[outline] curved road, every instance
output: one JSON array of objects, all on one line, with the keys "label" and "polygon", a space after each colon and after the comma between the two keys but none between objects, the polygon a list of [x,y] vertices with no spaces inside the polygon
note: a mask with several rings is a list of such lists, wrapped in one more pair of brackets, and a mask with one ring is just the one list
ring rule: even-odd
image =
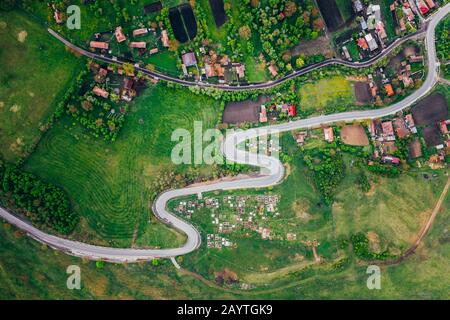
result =
[{"label": "curved road", "polygon": [[248,164],[265,168],[268,173],[254,178],[239,179],[232,181],[222,181],[215,183],[167,191],[159,195],[154,203],[153,210],[159,219],[185,233],[188,239],[182,247],[167,249],[155,249],[151,250],[102,247],[65,239],[45,233],[13,215],[4,209],[0,208],[0,217],[24,231],[31,237],[54,248],[75,256],[84,257],[95,260],[103,260],[117,262],[134,262],[142,260],[147,260],[157,257],[167,258],[186,254],[193,251],[199,247],[201,243],[200,233],[192,225],[173,215],[166,208],[168,201],[177,197],[218,190],[225,190],[247,188],[258,188],[271,186],[281,182],[284,175],[284,168],[281,162],[277,159],[263,155],[252,154],[237,148],[239,143],[252,138],[272,132],[281,132],[304,128],[308,128],[336,122],[378,118],[393,114],[407,107],[425,95],[432,89],[438,78],[438,64],[436,57],[434,34],[435,28],[439,21],[450,12],[450,4],[448,4],[430,19],[426,33],[426,38],[428,69],[427,77],[421,88],[400,102],[384,109],[348,112],[322,116],[306,119],[235,133],[226,137],[222,144],[222,152],[226,158],[232,161]]},{"label": "curved road", "polygon": [[[135,66],[135,69],[155,79],[175,83],[187,87],[195,87],[212,88],[227,91],[239,91],[246,90],[267,89],[275,87],[289,80],[303,75],[312,71],[326,66],[335,65],[341,65],[356,69],[368,67],[372,65],[389,54],[393,49],[409,40],[418,39],[424,36],[429,22],[425,21],[421,29],[400,39],[397,39],[387,47],[383,49],[381,53],[364,62],[351,62],[339,59],[328,59],[293,72],[279,79],[262,83],[256,83],[234,86],[223,84],[214,84],[206,82],[199,82],[184,80],[157,72],[153,72],[141,67]],[[89,58],[103,62],[122,65],[126,62],[116,58],[109,57],[88,51],[73,44],[51,29],[47,31],[66,46],[78,53]]]}]

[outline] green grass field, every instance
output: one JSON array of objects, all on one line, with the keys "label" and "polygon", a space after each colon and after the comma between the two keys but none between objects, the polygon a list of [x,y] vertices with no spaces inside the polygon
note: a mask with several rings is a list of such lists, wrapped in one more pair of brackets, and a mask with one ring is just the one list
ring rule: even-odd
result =
[{"label": "green grass field", "polygon": [[33,146],[41,136],[40,126],[45,123],[54,111],[57,103],[64,93],[64,89],[69,85],[83,61],[70,53],[47,33],[45,29],[24,14],[14,11],[12,12],[0,12],[0,64],[2,68],[0,75],[0,146],[0,156],[4,157],[6,161],[14,162],[23,157]]},{"label": "green grass field", "polygon": [[125,125],[117,141],[111,144],[91,138],[77,125],[73,125],[71,120],[67,118],[60,122],[44,136],[39,146],[26,163],[25,168],[62,187],[68,192],[73,203],[74,209],[80,213],[82,220],[72,237],[98,243],[106,243],[119,246],[131,246],[133,237],[137,237],[138,244],[145,246],[169,246],[182,244],[184,238],[160,223],[147,223],[152,214],[149,208],[153,183],[163,172],[175,170],[170,160],[171,151],[175,143],[171,141],[172,131],[178,128],[192,129],[194,120],[203,121],[205,129],[214,127],[217,119],[218,103],[211,99],[198,96],[179,89],[172,89],[162,86],[148,88],[133,104]]},{"label": "green grass field", "polygon": [[[347,169],[347,176],[336,198],[336,202],[333,207],[333,214],[336,226],[336,235],[346,235],[362,231],[366,233],[373,232],[377,234],[382,245],[388,246],[396,253],[403,251],[411,244],[421,227],[428,218],[434,206],[442,191],[447,179],[444,175],[440,175],[436,178],[429,180],[423,179],[423,174],[411,173],[402,175],[398,178],[392,179],[367,174],[371,180],[372,188],[368,193],[364,193],[359,189],[356,179],[360,170],[353,168],[348,162]],[[433,172],[426,172],[431,176]]]},{"label": "green grass field", "polygon": [[[381,290],[368,290],[366,286],[366,264],[359,261],[349,252],[349,261],[341,269],[335,270],[327,264],[305,268],[306,262],[281,266],[271,271],[242,268],[243,279],[257,283],[258,287],[249,291],[218,287],[199,281],[191,276],[178,274],[169,261],[162,261],[160,266],[154,267],[149,263],[123,265],[107,264],[102,269],[96,268],[95,263],[86,261],[53,251],[32,240],[5,223],[0,224],[0,299],[74,299],[184,299],[254,299],[448,299],[448,289],[450,281],[446,276],[450,271],[448,260],[450,256],[450,247],[448,225],[450,221],[450,198],[448,194],[444,204],[423,244],[418,249],[416,253],[397,265],[387,267],[381,265]],[[270,261],[270,254],[277,253],[273,248],[267,252],[258,250],[266,249],[267,243],[261,245],[250,239],[244,244],[249,251],[239,254],[242,260],[234,261],[226,261],[227,255],[217,254],[198,260],[201,268],[212,261],[212,268],[227,266],[233,270],[240,266],[252,265],[248,260],[259,262],[263,259]],[[66,285],[67,276],[66,267],[74,264],[79,265],[82,271],[82,290],[67,290]],[[417,179],[415,187],[421,190],[425,187],[425,194],[434,198],[441,190],[442,178],[438,178],[436,185],[430,187]],[[391,191],[400,184],[394,183],[379,182],[372,197],[377,197],[376,193]],[[350,225],[365,228],[371,217],[361,215]],[[178,259],[183,267],[188,267],[193,257],[189,255]],[[304,176],[293,169],[287,181],[298,179]],[[398,181],[409,187],[411,177],[405,177]],[[380,197],[380,202],[392,207],[393,201]],[[354,216],[352,212],[345,211],[338,214]],[[355,200],[361,203],[366,198],[362,197]],[[352,181],[346,181],[343,186],[347,187]],[[260,285],[269,280],[269,286]],[[349,187],[350,192],[359,192]],[[276,261],[280,256],[272,255]],[[339,222],[335,229],[340,230]],[[309,187],[300,189],[305,192]],[[426,203],[433,203],[432,198]],[[397,211],[391,215],[399,215]]]},{"label": "green grass field", "polygon": [[355,101],[353,89],[350,81],[341,76],[336,76],[331,78],[325,78],[315,82],[306,84],[300,87],[299,93],[300,101],[300,108],[304,110],[317,110],[319,111],[331,105],[337,105],[342,106],[353,105]]}]

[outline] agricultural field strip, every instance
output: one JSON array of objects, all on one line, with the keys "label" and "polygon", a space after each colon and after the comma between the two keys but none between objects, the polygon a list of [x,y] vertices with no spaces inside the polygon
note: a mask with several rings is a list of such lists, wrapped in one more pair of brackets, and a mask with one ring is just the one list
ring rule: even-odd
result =
[{"label": "agricultural field strip", "polygon": [[436,51],[434,37],[435,26],[450,12],[450,4],[447,4],[430,20],[426,35],[426,40],[429,72],[426,79],[421,87],[411,95],[403,100],[384,109],[348,112],[322,116],[285,123],[266,127],[264,132],[253,129],[228,135],[221,147],[221,151],[227,159],[236,162],[255,166],[267,169],[269,174],[253,178],[240,179],[233,181],[223,181],[215,183],[167,191],[158,196],[153,205],[153,209],[158,218],[164,222],[184,232],[188,238],[187,242],[180,248],[146,250],[142,249],[125,249],[96,246],[69,240],[45,233],[34,227],[27,222],[16,217],[0,207],[0,216],[12,224],[28,233],[31,237],[52,247],[70,254],[95,260],[99,259],[117,262],[133,262],[152,259],[156,257],[167,258],[186,254],[193,251],[201,245],[201,236],[195,227],[167,211],[166,206],[169,200],[179,197],[217,190],[226,190],[269,187],[280,183],[284,176],[284,166],[280,160],[264,155],[258,155],[238,149],[238,145],[247,139],[251,139],[274,130],[281,132],[304,128],[309,128],[337,122],[380,118],[397,112],[407,107],[428,93],[438,80],[438,64],[436,60]]}]

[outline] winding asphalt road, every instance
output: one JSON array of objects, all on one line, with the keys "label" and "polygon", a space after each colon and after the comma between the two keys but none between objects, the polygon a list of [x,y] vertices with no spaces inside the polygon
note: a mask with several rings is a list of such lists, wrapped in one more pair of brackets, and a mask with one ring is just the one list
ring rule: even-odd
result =
[{"label": "winding asphalt road", "polygon": [[[289,80],[303,75],[320,68],[332,65],[341,65],[356,69],[368,67],[372,65],[389,54],[393,49],[409,40],[413,40],[418,39],[424,36],[429,22],[425,21],[421,29],[400,39],[397,39],[387,47],[382,50],[379,54],[364,62],[351,62],[339,59],[328,59],[293,72],[278,79],[262,83],[254,83],[243,85],[212,84],[207,82],[199,82],[184,80],[157,72],[150,71],[146,69],[135,65],[135,70],[140,71],[144,74],[149,76],[157,80],[162,80],[178,84],[187,87],[194,87],[213,88],[226,91],[237,91],[263,89],[267,89],[275,87]],[[48,29],[48,32],[65,45],[77,53],[97,61],[122,65],[126,62],[117,58],[110,57],[88,51],[75,45],[63,37],[52,29]]]},{"label": "winding asphalt road", "polygon": [[88,258],[94,260],[102,260],[116,262],[133,262],[151,259],[157,257],[165,258],[174,257],[192,252],[201,245],[201,236],[194,226],[171,214],[166,208],[167,203],[172,199],[179,197],[217,190],[225,190],[251,188],[259,188],[272,186],[281,182],[284,175],[284,166],[278,159],[263,155],[259,155],[240,150],[237,146],[242,142],[248,139],[267,134],[314,127],[337,122],[379,118],[385,116],[393,114],[407,107],[428,93],[438,80],[439,70],[439,65],[436,59],[436,54],[434,36],[435,28],[439,21],[450,12],[450,3],[439,10],[428,22],[425,38],[427,50],[428,74],[422,86],[415,92],[400,102],[383,109],[340,113],[306,119],[235,133],[226,137],[221,146],[221,151],[227,159],[237,162],[257,166],[265,169],[265,174],[255,177],[195,186],[179,189],[166,191],[158,196],[153,205],[153,210],[159,219],[166,223],[183,232],[187,235],[187,242],[180,248],[145,250],[147,249],[114,248],[91,245],[62,238],[42,232],[25,221],[18,218],[4,209],[0,207],[0,217],[24,231],[31,237],[54,248],[76,256]]}]

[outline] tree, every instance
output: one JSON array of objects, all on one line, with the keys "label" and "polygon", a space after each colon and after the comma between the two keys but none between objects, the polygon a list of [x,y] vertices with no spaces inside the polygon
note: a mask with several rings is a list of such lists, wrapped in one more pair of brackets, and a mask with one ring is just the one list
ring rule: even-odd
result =
[{"label": "tree", "polygon": [[133,75],[134,77],[135,68],[132,64],[128,63],[124,63],[123,65],[123,69],[126,74],[129,75]]},{"label": "tree", "polygon": [[176,52],[178,49],[180,45],[179,41],[178,41],[175,39],[170,39],[169,42],[169,46],[168,50],[172,52]]},{"label": "tree", "polygon": [[89,111],[93,109],[92,103],[86,100],[84,100],[81,105],[82,107],[85,111]]},{"label": "tree", "polygon": [[239,34],[242,39],[247,40],[251,37],[251,30],[249,26],[245,25],[239,28]]},{"label": "tree", "polygon": [[299,68],[303,67],[305,63],[302,57],[298,57],[296,60],[296,67]]},{"label": "tree", "polygon": [[288,1],[286,4],[285,11],[284,11],[287,17],[290,17],[297,11],[297,7],[296,3],[292,1]]},{"label": "tree", "polygon": [[289,62],[291,60],[292,56],[290,51],[288,50],[284,52],[282,56],[283,61],[285,62]]}]

